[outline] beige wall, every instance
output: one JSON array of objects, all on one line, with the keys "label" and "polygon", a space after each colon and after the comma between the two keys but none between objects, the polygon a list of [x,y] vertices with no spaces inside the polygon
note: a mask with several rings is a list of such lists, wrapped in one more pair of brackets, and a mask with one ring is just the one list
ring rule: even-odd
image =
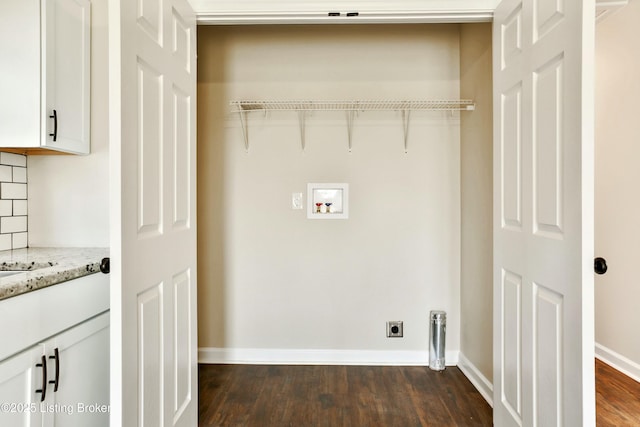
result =
[{"label": "beige wall", "polygon": [[[447,350],[459,350],[460,202],[459,114],[415,112],[410,123],[409,152],[404,154],[401,116],[396,112],[369,112],[358,115],[353,128],[353,153],[347,151],[347,130],[343,113],[314,113],[307,118],[306,151],[302,152],[296,113],[255,114],[249,119],[250,152],[246,154],[237,116],[229,113],[229,99],[437,99],[459,97],[459,27],[455,25],[199,27],[198,35],[198,179],[199,347],[222,348],[376,350],[422,352],[426,364],[429,310],[442,309],[448,311]],[[348,220],[307,220],[305,212],[290,209],[291,192],[305,192],[308,182],[347,182],[350,186],[350,216]],[[386,320],[404,320],[404,339],[385,338]]]},{"label": "beige wall", "polygon": [[492,297],[493,251],[492,228],[492,97],[492,60],[491,39],[492,33],[490,24],[470,24],[461,26],[461,97],[476,100],[476,111],[461,116],[461,285],[461,353],[491,382],[493,374],[492,357],[492,314],[493,310]]},{"label": "beige wall", "polygon": [[604,276],[596,276],[595,287],[595,336],[597,345],[602,346],[595,351],[615,360],[616,354],[629,360],[628,366],[621,366],[640,378],[640,342],[638,338],[640,287],[638,276],[638,260],[640,256],[640,201],[638,186],[640,182],[640,108],[638,102],[640,94],[640,1],[633,0],[627,6],[598,24],[596,40],[596,127],[595,252],[608,260],[609,270]]}]

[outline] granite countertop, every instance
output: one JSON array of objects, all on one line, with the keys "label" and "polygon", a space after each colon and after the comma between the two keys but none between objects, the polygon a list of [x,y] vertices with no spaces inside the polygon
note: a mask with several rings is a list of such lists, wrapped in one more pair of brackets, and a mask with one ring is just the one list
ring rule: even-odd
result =
[{"label": "granite countertop", "polygon": [[23,249],[0,251],[0,275],[4,271],[20,271],[19,273],[6,276],[0,276],[0,300],[8,298],[84,276],[100,272],[100,264],[102,259],[109,256],[109,248],[29,248]]}]

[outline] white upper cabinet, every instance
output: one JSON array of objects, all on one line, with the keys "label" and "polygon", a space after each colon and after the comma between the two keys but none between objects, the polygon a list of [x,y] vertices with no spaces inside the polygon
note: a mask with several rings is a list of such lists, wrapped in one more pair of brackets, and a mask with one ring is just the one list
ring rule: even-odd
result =
[{"label": "white upper cabinet", "polygon": [[88,154],[90,149],[90,0],[3,0],[0,6],[0,55],[2,62],[0,69],[0,89],[4,95],[0,98],[0,148],[44,148],[78,154]]},{"label": "white upper cabinet", "polygon": [[0,57],[2,61],[0,68],[0,141],[0,147],[39,146],[40,125],[40,9],[38,0],[7,0],[0,3]]},{"label": "white upper cabinet", "polygon": [[41,145],[57,150],[87,154],[90,146],[90,0],[42,0],[42,49],[43,55],[42,64],[43,87],[42,100],[43,108]]}]

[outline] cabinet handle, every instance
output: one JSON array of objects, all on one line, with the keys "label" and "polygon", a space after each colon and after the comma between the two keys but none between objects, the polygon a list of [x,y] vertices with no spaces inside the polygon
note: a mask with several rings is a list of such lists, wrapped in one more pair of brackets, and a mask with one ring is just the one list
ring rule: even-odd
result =
[{"label": "cabinet handle", "polygon": [[49,381],[49,384],[54,384],[54,392],[58,392],[59,380],[59,349],[55,348],[53,356],[49,356],[49,359],[55,359],[55,378],[53,381]]},{"label": "cabinet handle", "polygon": [[42,388],[35,391],[37,393],[41,393],[41,401],[42,403],[45,399],[46,395],[47,379],[47,361],[45,356],[43,355],[41,359],[41,363],[36,364],[36,367],[42,367]]},{"label": "cabinet handle", "polygon": [[54,114],[48,117],[55,119],[54,120],[54,129],[53,133],[50,133],[49,136],[52,136],[54,143],[57,139],[57,133],[58,121],[57,116],[57,112],[54,108],[53,113]]}]

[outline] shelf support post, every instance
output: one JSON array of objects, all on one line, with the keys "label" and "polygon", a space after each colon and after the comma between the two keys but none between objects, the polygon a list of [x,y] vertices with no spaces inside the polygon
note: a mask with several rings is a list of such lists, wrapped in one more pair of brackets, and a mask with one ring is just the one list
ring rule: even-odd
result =
[{"label": "shelf support post", "polygon": [[408,151],[408,138],[409,130],[410,116],[411,110],[402,110],[403,131],[404,135],[404,148],[406,154]]},{"label": "shelf support post", "polygon": [[302,110],[301,109],[298,113],[299,125],[300,131],[301,145],[303,153],[305,151],[306,143],[305,139],[306,111]]},{"label": "shelf support post", "polygon": [[249,144],[248,133],[247,118],[246,116],[247,112],[243,110],[239,110],[238,112],[241,124],[241,127],[245,145],[245,150],[248,154],[249,150]]},{"label": "shelf support post", "polygon": [[355,115],[355,111],[353,110],[348,110],[346,113],[347,122],[348,140],[348,150],[350,154],[352,150],[352,137],[353,123]]}]

